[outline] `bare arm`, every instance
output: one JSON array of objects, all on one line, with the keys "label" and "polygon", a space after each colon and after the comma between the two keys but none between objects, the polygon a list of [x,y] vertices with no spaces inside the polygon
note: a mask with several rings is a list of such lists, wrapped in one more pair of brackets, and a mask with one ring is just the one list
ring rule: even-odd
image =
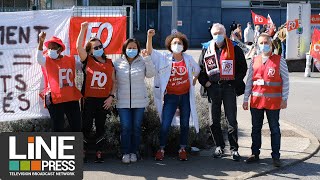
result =
[{"label": "bare arm", "polygon": [[117,85],[116,77],[115,72],[115,68],[113,71],[112,78],[113,82],[113,86],[110,94],[114,95],[116,93]]},{"label": "bare arm", "polygon": [[87,57],[87,53],[83,46],[82,46],[84,39],[85,33],[88,27],[88,22],[83,22],[81,25],[81,29],[77,39],[76,46],[76,47],[78,54],[80,57],[81,62],[85,61]]},{"label": "bare arm", "polygon": [[147,33],[147,36],[146,49],[149,55],[151,55],[151,54],[153,50],[152,43],[152,39],[155,34],[155,30],[153,29],[149,29]]},{"label": "bare arm", "polygon": [[[103,108],[105,109],[109,109],[112,105],[113,100],[113,96],[109,96],[104,102]],[[113,70],[112,78],[113,82],[113,86],[111,91],[110,94],[110,95],[114,95],[116,90],[116,81],[115,74],[115,70]]]}]

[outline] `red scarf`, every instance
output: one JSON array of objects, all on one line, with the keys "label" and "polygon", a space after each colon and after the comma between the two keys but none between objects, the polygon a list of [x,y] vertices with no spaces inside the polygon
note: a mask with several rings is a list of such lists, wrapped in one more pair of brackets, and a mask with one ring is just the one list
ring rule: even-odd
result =
[{"label": "red scarf", "polygon": [[[222,80],[234,80],[235,78],[235,58],[234,47],[231,40],[227,38],[225,38],[225,41],[226,43],[221,53],[219,62],[220,78]],[[213,48],[211,48],[213,54],[214,54],[216,60],[217,58],[217,56],[215,51],[215,47]]]}]

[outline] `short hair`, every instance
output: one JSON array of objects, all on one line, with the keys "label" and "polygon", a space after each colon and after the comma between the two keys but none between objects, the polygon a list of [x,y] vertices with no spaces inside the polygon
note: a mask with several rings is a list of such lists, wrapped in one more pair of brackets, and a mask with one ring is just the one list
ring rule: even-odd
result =
[{"label": "short hair", "polygon": [[271,36],[267,33],[261,33],[258,38],[259,39],[261,37],[266,37],[267,38],[269,43],[272,44],[272,40]]},{"label": "short hair", "polygon": [[241,24],[237,24],[237,27],[241,27]]},{"label": "short hair", "polygon": [[127,39],[123,44],[122,49],[122,55],[124,55],[128,60],[128,57],[126,53],[126,51],[128,44],[132,42],[136,44],[137,46],[138,52],[136,56],[133,58],[135,58],[140,54],[141,48],[139,41],[133,38],[131,38]]},{"label": "short hair", "polygon": [[172,34],[166,37],[165,43],[165,47],[171,52],[172,52],[171,47],[171,43],[174,38],[178,38],[182,41],[183,45],[183,51],[181,52],[185,52],[188,49],[189,45],[188,40],[185,34],[181,33],[182,32],[179,32]]},{"label": "short hair", "polygon": [[214,28],[221,29],[222,30],[224,34],[226,34],[226,30],[224,26],[225,25],[223,25],[219,23],[214,23],[212,26],[211,31],[212,36],[213,34],[213,30]]}]

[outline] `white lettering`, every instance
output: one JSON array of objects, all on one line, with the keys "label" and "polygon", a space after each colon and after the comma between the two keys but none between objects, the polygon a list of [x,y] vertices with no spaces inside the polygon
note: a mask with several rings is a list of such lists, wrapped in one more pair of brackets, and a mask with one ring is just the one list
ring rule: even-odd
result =
[{"label": "white lettering", "polygon": [[[95,36],[100,39],[101,39],[101,35],[104,29],[106,29],[108,32],[107,38],[105,42],[101,42],[103,43],[103,48],[106,48],[109,44],[111,42],[113,31],[113,26],[109,23],[103,23],[103,24],[100,22],[90,22],[88,26],[88,30],[86,36],[86,42],[91,38],[89,37]],[[95,28],[99,28],[97,33],[92,33],[92,29]]]},{"label": "white lettering", "polygon": [[57,154],[56,156],[57,148],[57,138],[56,136],[52,136],[51,139],[51,150],[46,143],[42,138],[42,137],[37,136],[35,137],[36,153],[36,159],[42,159],[41,152],[41,148],[43,148],[47,154],[51,159],[57,159]]},{"label": "white lettering", "polygon": [[27,158],[26,155],[18,155],[16,152],[16,137],[14,136],[10,136],[9,139],[9,159],[25,159]]},{"label": "white lettering", "polygon": [[71,86],[72,88],[73,84],[70,79],[70,74],[72,74],[72,70],[70,69],[59,69],[59,85],[61,89],[62,87],[66,86],[63,82],[63,80],[66,80],[68,84],[68,86]]},{"label": "white lettering", "polygon": [[64,150],[71,149],[73,149],[73,146],[71,145],[66,145],[65,146],[64,141],[74,141],[75,139],[75,137],[73,136],[60,136],[58,140],[59,151],[58,154],[59,159],[75,159],[75,156],[73,155],[66,155],[64,154]]},{"label": "white lettering", "polygon": [[[93,87],[96,80],[97,82],[97,83],[99,87],[103,87],[107,82],[107,78],[106,74],[98,71],[94,71],[91,83],[91,87]],[[103,82],[102,80],[103,78]]]}]

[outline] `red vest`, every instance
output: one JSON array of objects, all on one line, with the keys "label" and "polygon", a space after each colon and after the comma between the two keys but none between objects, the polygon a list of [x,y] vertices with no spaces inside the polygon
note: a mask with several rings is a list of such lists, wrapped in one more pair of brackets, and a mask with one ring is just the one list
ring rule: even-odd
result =
[{"label": "red vest", "polygon": [[111,59],[106,59],[105,63],[98,62],[94,60],[92,56],[88,55],[86,68],[85,71],[86,74],[85,85],[84,97],[105,97],[109,96],[110,92],[111,92],[113,84],[112,76],[114,69]]},{"label": "red vest", "polygon": [[[272,54],[264,65],[262,62],[262,57],[261,55],[254,58],[253,63],[253,85],[252,90],[250,108],[264,109],[275,110],[279,109],[282,101],[282,80],[280,74],[280,62],[281,56]],[[262,80],[262,85],[261,83]]]},{"label": "red vest", "polygon": [[82,96],[80,92],[77,88],[75,82],[75,59],[69,56],[64,56],[60,59],[56,60],[51,59],[51,58],[46,56],[46,64],[45,64],[47,75],[47,79],[45,82],[47,81],[48,83],[45,90],[45,94],[51,91],[51,95],[53,104],[55,104],[72,101],[78,101]]}]

